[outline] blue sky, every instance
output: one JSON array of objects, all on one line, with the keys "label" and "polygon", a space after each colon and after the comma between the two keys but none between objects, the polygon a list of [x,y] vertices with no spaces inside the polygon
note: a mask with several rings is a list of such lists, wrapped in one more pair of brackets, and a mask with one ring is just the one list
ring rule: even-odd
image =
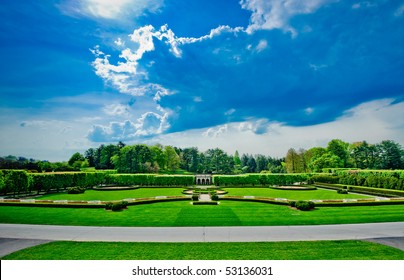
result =
[{"label": "blue sky", "polygon": [[49,160],[67,160],[72,153],[105,143],[158,143],[183,147],[196,146],[203,150],[218,147],[230,153],[261,153],[279,157],[285,155],[288,148],[307,148],[326,145],[329,140],[337,138],[350,142],[365,140],[373,144],[388,138],[404,146],[404,1],[393,0],[365,1],[314,0],[300,1],[250,0],[203,1],[167,0],[89,0],[12,1],[5,0],[0,7],[0,46],[2,62],[0,66],[0,155],[10,154]]}]

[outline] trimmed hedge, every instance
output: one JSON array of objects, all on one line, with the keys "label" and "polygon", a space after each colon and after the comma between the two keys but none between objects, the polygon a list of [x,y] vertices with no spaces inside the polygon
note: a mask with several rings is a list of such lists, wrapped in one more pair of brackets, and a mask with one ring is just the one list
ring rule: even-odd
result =
[{"label": "trimmed hedge", "polygon": [[[357,186],[348,186],[348,191],[353,192],[379,196],[394,197],[404,197],[404,191],[400,190],[394,190],[378,188],[374,188]],[[318,187],[337,190],[344,189],[345,186],[338,184],[316,183],[315,185]]]},{"label": "trimmed hedge", "polygon": [[104,183],[106,176],[112,173],[111,171],[102,172],[104,171],[90,172],[62,172],[40,173],[29,173],[24,170],[0,170],[0,192],[5,195],[10,194],[16,194],[36,192],[38,193],[42,192],[59,191],[74,187],[87,188]]},{"label": "trimmed hedge", "polygon": [[119,185],[126,186],[130,185],[151,186],[188,186],[194,184],[194,176],[190,175],[167,175],[145,174],[111,174],[106,177],[106,183]]},{"label": "trimmed hedge", "polygon": [[5,195],[9,193],[13,193],[14,195],[22,193],[27,193],[29,190],[32,180],[31,178],[26,171],[22,170],[0,170],[0,192]]},{"label": "trimmed hedge", "polygon": [[332,184],[344,184],[348,185],[361,186],[373,188],[389,189],[398,190],[404,190],[404,171],[402,170],[389,171],[387,170],[382,171],[378,170],[338,170],[335,174],[327,175],[316,175],[311,178],[312,182],[316,182]]},{"label": "trimmed hedge", "polygon": [[305,182],[309,180],[312,175],[307,173],[300,174],[256,174],[234,175],[213,175],[213,181],[216,186],[257,186],[280,185],[291,185],[298,182]]},{"label": "trimmed hedge", "polygon": [[38,173],[30,174],[33,180],[32,186],[31,190],[36,192],[45,191],[45,192],[66,190],[68,188],[76,187],[87,188],[95,186],[104,183],[106,177],[109,172],[57,172],[52,173]]}]

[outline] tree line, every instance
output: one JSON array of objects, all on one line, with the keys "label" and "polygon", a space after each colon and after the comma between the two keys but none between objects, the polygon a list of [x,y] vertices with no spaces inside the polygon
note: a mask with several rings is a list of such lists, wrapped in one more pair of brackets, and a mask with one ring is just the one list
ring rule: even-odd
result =
[{"label": "tree line", "polygon": [[337,139],[332,139],[326,147],[314,147],[307,150],[290,148],[284,158],[276,158],[259,154],[254,155],[248,154],[240,155],[237,150],[232,156],[218,148],[212,149],[202,152],[195,147],[181,148],[171,146],[138,144],[130,145],[120,142],[116,144],[101,145],[97,148],[89,148],[82,154],[78,152],[73,154],[67,162],[60,162],[54,163],[12,156],[0,157],[0,169],[24,169],[32,172],[75,171],[90,167],[101,170],[110,169],[115,169],[120,173],[175,173],[182,170],[192,173],[237,174],[266,172],[271,173],[294,173],[321,172],[326,168],[390,169],[404,169],[404,150],[399,144],[391,140],[386,140],[376,144],[370,144],[365,141],[350,143]]},{"label": "tree line", "polygon": [[375,144],[370,144],[365,141],[351,143],[345,142],[339,139],[332,139],[328,144],[326,148],[322,147],[314,147],[307,150],[303,149],[297,150],[293,148],[289,149],[285,158],[285,168],[288,173],[313,172],[320,172],[327,168],[347,168],[370,169],[404,169],[404,150],[399,144],[391,140],[385,140]]},{"label": "tree line", "polygon": [[241,155],[236,151],[234,155],[230,155],[221,149],[217,148],[208,150],[204,152],[199,151],[197,147],[181,148],[171,146],[138,144],[132,145],[127,145],[120,142],[116,145],[101,145],[97,148],[89,148],[83,155],[76,153],[71,157],[68,163],[73,166],[85,166],[94,167],[97,169],[117,169],[119,173],[144,173],[175,172],[180,169],[192,173],[238,174],[247,173],[255,173],[265,171],[276,173],[281,173],[285,172],[283,165],[284,159],[273,158],[268,156],[244,154]]}]

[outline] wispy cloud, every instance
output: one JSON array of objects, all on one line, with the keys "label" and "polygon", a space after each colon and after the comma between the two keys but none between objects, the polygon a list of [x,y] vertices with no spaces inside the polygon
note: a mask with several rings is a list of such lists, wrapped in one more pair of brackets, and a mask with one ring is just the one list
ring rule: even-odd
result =
[{"label": "wispy cloud", "polygon": [[361,1],[363,2],[359,2],[352,5],[352,9],[356,9],[367,8],[377,7],[377,5],[378,4],[367,1]]},{"label": "wispy cloud", "polygon": [[167,121],[168,113],[158,114],[154,112],[146,112],[135,122],[128,120],[121,122],[110,122],[108,126],[102,125],[94,125],[92,129],[88,132],[88,139],[94,142],[104,142],[125,141],[129,141],[146,137],[154,136],[162,133],[168,129],[169,125]]},{"label": "wispy cloud", "polygon": [[404,13],[404,5],[401,5],[399,8],[398,7],[394,13],[395,16],[398,17],[402,16]]},{"label": "wispy cloud", "polygon": [[59,4],[59,8],[65,13],[72,16],[88,17],[97,19],[118,20],[122,20],[131,16],[137,17],[141,15],[146,11],[153,12],[157,12],[163,4],[163,0],[64,0]]},{"label": "wispy cloud", "polygon": [[240,3],[243,9],[251,11],[252,13],[250,20],[250,24],[246,30],[248,33],[252,33],[258,30],[265,30],[280,29],[291,33],[293,37],[297,35],[297,31],[289,24],[289,20],[294,16],[304,14],[309,14],[314,12],[321,7],[325,5],[337,1],[335,0],[317,0],[295,1],[260,0],[241,0]]}]

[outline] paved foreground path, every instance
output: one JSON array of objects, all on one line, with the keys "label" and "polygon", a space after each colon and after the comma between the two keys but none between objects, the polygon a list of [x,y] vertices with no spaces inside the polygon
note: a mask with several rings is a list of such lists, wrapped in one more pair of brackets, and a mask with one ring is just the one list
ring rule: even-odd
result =
[{"label": "paved foreground path", "polygon": [[60,226],[38,225],[12,224],[0,224],[0,238],[38,239],[49,240],[94,241],[113,241],[136,242],[223,242],[276,241],[293,241],[328,240],[366,239],[388,237],[404,237],[404,222],[394,222],[390,223],[351,224],[331,225],[309,226],[261,226],[253,227],[249,226],[243,227],[105,227],[83,226]]},{"label": "paved foreground path", "polygon": [[404,250],[404,222],[393,222],[391,223],[351,224],[333,225],[305,226],[289,226],[225,227],[104,227],[82,226],[58,226],[14,224],[0,224],[0,256],[31,246],[57,240],[78,241],[101,241],[144,242],[249,242],[272,241],[299,241],[322,240],[368,240],[392,246]]}]

